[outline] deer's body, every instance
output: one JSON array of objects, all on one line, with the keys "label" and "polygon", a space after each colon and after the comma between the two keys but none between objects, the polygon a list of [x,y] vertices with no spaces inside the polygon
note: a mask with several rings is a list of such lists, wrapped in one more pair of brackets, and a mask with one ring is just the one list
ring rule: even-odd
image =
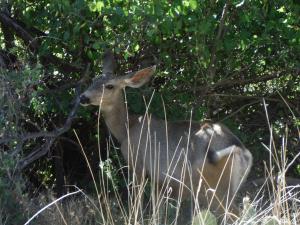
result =
[{"label": "deer's body", "polygon": [[[244,147],[237,137],[232,134],[226,127],[221,124],[207,122],[201,123],[192,121],[168,122],[147,116],[128,115],[128,120],[124,102],[122,100],[115,109],[113,106],[109,112],[104,112],[104,118],[107,125],[112,134],[116,137],[121,145],[122,154],[131,168],[135,170],[137,176],[143,176],[142,171],[149,176],[155,176],[156,182],[163,183],[166,179],[170,179],[170,185],[173,189],[173,195],[176,196],[180,185],[178,181],[182,180],[183,172],[185,172],[185,178],[184,184],[196,191],[202,174],[207,183],[211,188],[215,188],[219,182],[219,188],[225,187],[224,195],[233,195],[242,181],[247,175],[252,159],[251,155],[248,150]],[[233,145],[232,155],[228,155],[222,160],[214,159],[214,154]],[[231,165],[233,167],[232,172],[228,171],[224,172],[223,179],[220,179],[221,171],[230,169]],[[226,157],[235,157],[234,164]],[[231,177],[224,178],[228,173],[232,173]],[[188,192],[183,194],[187,195],[191,194],[187,189],[183,189]],[[231,182],[230,191],[228,188]],[[193,181],[189,180],[192,176]],[[237,175],[233,174],[238,171]],[[182,170],[186,167],[186,171]]]},{"label": "deer's body", "polygon": [[[137,72],[130,76],[120,78],[111,76],[106,77],[107,74],[83,93],[81,99],[83,104],[87,104],[100,105],[103,116],[108,128],[121,144],[121,148],[122,154],[131,168],[133,169],[138,179],[145,174],[149,176],[159,187],[168,189],[174,197],[179,196],[180,185],[184,184],[182,195],[183,199],[191,195],[198,196],[198,200],[203,206],[209,203],[207,188],[216,189],[215,194],[218,200],[213,200],[212,207],[220,213],[224,212],[221,205],[225,207],[232,199],[239,186],[246,177],[252,164],[252,155],[244,146],[236,136],[227,128],[221,124],[206,122],[202,123],[190,121],[172,122],[157,119],[147,114],[143,116],[128,115],[124,101],[123,91],[125,86],[139,87],[148,81],[150,76],[154,73],[155,68],[151,67]],[[114,66],[112,56],[107,55],[104,59],[104,71],[112,73]]]}]

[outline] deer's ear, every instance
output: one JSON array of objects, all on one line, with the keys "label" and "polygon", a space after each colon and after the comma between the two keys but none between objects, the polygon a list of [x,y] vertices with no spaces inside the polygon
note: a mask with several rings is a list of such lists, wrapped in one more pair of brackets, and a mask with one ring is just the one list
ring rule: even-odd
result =
[{"label": "deer's ear", "polygon": [[114,72],[117,66],[117,63],[113,53],[110,49],[107,49],[104,54],[103,57],[103,69],[102,73],[105,75],[112,75]]},{"label": "deer's ear", "polygon": [[148,67],[144,69],[138,71],[132,74],[124,79],[124,85],[127,86],[134,88],[138,88],[140,87],[149,81],[151,77],[154,73],[156,69],[156,66],[151,66],[153,67]]}]

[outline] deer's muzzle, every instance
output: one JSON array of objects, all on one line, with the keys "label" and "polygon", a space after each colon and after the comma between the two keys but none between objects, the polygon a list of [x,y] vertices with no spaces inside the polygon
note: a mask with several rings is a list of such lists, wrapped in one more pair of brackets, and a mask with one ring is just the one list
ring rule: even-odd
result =
[{"label": "deer's muzzle", "polygon": [[90,104],[90,99],[84,95],[81,95],[80,98],[80,102],[82,105],[86,105]]}]

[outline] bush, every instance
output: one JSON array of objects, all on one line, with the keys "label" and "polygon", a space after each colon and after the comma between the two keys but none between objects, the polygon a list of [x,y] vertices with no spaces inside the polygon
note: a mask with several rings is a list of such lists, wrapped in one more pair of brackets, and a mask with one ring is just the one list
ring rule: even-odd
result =
[{"label": "bush", "polygon": [[28,208],[27,202],[28,200],[26,194],[24,194],[25,186],[25,182],[18,172],[15,171],[16,165],[16,160],[5,152],[0,151],[0,220],[1,224],[6,225],[23,224],[26,220]]}]

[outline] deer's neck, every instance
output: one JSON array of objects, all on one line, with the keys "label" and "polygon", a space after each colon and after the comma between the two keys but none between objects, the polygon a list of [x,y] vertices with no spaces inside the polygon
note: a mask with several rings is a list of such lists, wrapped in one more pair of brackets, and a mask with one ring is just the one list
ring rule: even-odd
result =
[{"label": "deer's neck", "polygon": [[127,137],[127,126],[128,122],[127,117],[127,112],[123,98],[123,96],[120,96],[120,100],[119,98],[118,104],[115,104],[108,109],[110,110],[106,110],[102,112],[106,124],[108,128],[115,138],[117,138],[120,143]]}]

